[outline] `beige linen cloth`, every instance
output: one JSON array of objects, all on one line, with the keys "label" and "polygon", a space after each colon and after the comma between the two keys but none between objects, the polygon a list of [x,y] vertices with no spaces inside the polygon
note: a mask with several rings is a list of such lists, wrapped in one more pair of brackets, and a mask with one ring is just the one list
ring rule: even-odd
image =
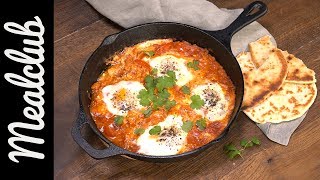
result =
[{"label": "beige linen cloth", "polygon": [[[212,31],[226,28],[242,11],[242,9],[234,9],[230,10],[226,9],[220,9],[212,3],[205,0],[85,0],[101,14],[123,27],[126,28],[145,23],[156,22],[176,22],[191,25],[203,29]],[[235,34],[232,39],[231,43],[232,51],[235,56],[242,51],[246,51],[249,43],[256,40],[264,35],[270,35],[274,44],[277,44],[272,36],[262,25],[257,22],[253,22]],[[303,115],[302,117],[292,121],[278,124],[267,123],[265,124],[257,124],[257,125],[269,139],[283,145],[287,145],[292,134],[302,121],[306,115]]]}]

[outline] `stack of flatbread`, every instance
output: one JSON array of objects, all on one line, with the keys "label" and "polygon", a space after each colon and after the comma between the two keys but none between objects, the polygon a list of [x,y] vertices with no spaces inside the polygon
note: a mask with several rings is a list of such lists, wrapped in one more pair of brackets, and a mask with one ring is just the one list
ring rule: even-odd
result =
[{"label": "stack of flatbread", "polygon": [[243,74],[245,86],[244,95],[244,99],[242,108],[245,114],[252,120],[258,123],[264,123],[268,122],[273,123],[278,123],[293,120],[303,115],[308,110],[315,100],[317,93],[315,74],[315,72],[307,67],[303,62],[303,61],[286,51],[283,51],[275,47],[272,43],[269,36],[265,36],[249,44],[249,48],[250,52],[242,52],[236,57],[239,63]]}]

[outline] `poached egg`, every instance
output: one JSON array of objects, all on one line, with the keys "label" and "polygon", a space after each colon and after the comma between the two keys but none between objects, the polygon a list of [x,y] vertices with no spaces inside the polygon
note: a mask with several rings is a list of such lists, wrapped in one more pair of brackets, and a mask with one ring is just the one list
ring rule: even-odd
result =
[{"label": "poached egg", "polygon": [[171,155],[178,154],[179,152],[183,147],[186,141],[187,134],[186,132],[182,130],[181,126],[183,125],[182,117],[177,115],[170,115],[166,117],[166,119],[162,122],[158,123],[157,125],[161,127],[161,131],[159,135],[150,135],[149,132],[154,126],[151,126],[147,129],[145,131],[138,139],[137,141],[137,145],[140,146],[138,153],[149,155],[160,156]]},{"label": "poached egg", "polygon": [[193,79],[193,75],[192,74],[188,69],[186,65],[186,60],[182,58],[178,58],[172,55],[163,55],[151,59],[149,62],[150,66],[153,68],[157,69],[157,75],[158,77],[163,76],[170,70],[175,72],[177,81],[176,83],[178,86],[182,86],[186,84]]},{"label": "poached egg", "polygon": [[104,101],[109,112],[110,112],[115,115],[124,116],[126,116],[129,110],[138,109],[138,110],[143,108],[144,107],[140,105],[139,100],[137,97],[139,93],[140,89],[141,90],[146,88],[140,82],[136,81],[121,81],[115,84],[106,86],[102,89],[103,97],[103,101]]},{"label": "poached egg", "polygon": [[199,95],[202,100],[204,100],[204,105],[198,110],[196,109],[194,110],[196,113],[205,117],[210,121],[215,121],[223,119],[226,116],[228,108],[228,102],[226,99],[225,94],[221,87],[218,83],[207,83],[209,84],[200,85],[193,89],[191,93],[193,95]]}]

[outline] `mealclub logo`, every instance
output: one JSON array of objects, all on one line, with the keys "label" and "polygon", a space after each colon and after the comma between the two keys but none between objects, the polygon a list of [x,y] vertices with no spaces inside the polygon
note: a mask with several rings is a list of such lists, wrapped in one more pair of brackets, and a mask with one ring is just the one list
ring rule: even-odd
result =
[{"label": "mealclub logo", "polygon": [[37,152],[18,146],[17,142],[21,142],[37,144],[44,144],[45,142],[43,138],[33,137],[17,132],[22,129],[29,131],[42,131],[45,125],[43,119],[45,112],[43,106],[45,102],[43,96],[45,93],[43,86],[45,83],[43,77],[45,71],[41,63],[45,60],[44,55],[44,48],[41,46],[45,43],[43,37],[45,30],[41,20],[38,16],[34,16],[34,20],[25,22],[23,26],[14,22],[6,22],[4,25],[4,29],[9,32],[18,35],[23,36],[23,44],[27,46],[23,48],[23,51],[19,51],[12,49],[7,49],[3,52],[7,58],[11,60],[24,65],[23,70],[23,76],[9,72],[4,74],[5,80],[14,85],[25,89],[23,99],[28,105],[24,108],[22,112],[28,123],[24,122],[11,122],[8,126],[8,130],[13,136],[8,139],[8,143],[14,150],[8,153],[9,159],[14,162],[19,163],[18,157],[27,157],[39,159],[44,159],[45,155],[41,152]]}]

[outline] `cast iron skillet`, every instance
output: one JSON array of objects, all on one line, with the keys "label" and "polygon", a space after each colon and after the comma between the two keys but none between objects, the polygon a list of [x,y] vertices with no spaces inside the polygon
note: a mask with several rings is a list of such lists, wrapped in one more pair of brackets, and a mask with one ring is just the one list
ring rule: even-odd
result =
[{"label": "cast iron skillet", "polygon": [[[101,44],[90,57],[83,69],[79,83],[79,99],[80,107],[78,119],[74,122],[71,133],[75,141],[92,157],[98,159],[119,155],[125,155],[135,159],[156,162],[170,162],[187,158],[197,154],[221,140],[228,132],[231,124],[237,117],[243,100],[244,86],[241,70],[235,58],[232,53],[230,44],[233,34],[265,14],[267,10],[266,4],[256,1],[247,6],[237,19],[226,28],[218,31],[209,31],[183,24],[175,23],[171,22],[151,23],[136,26],[106,37]],[[203,48],[207,48],[210,52],[223,67],[226,72],[231,79],[236,88],[236,95],[235,106],[228,125],[220,136],[216,139],[198,149],[180,154],[167,156],[153,156],[140,154],[131,152],[115,145],[106,138],[103,135],[97,128],[90,114],[89,106],[90,104],[90,92],[91,86],[97,79],[102,71],[106,69],[106,59],[111,56],[116,52],[120,51],[125,48],[147,40],[159,39],[162,38],[173,38],[177,40],[184,40]],[[89,124],[91,128],[108,146],[104,149],[95,149],[85,140],[81,134],[81,129],[85,124]]]}]

